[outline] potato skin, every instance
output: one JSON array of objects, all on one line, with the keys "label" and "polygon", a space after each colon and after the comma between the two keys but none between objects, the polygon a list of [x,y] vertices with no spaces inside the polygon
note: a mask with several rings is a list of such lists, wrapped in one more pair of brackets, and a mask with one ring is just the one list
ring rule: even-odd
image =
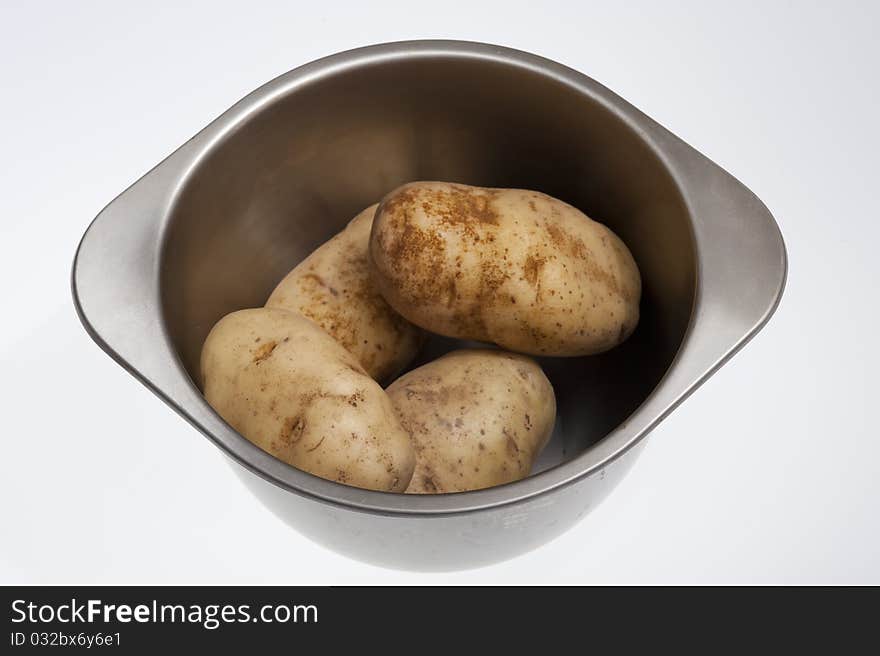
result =
[{"label": "potato skin", "polygon": [[381,381],[388,380],[401,371],[415,356],[423,340],[423,332],[391,308],[381,295],[371,279],[368,252],[369,238],[376,204],[359,213],[343,230],[317,249],[297,266],[278,284],[266,303],[266,307],[276,307],[297,312],[314,321],[354,355],[372,377]]},{"label": "potato skin", "polygon": [[388,387],[387,391],[405,429],[410,433],[416,452],[416,468],[406,493],[423,494],[458,492],[485,488],[524,478],[528,475],[535,458],[550,438],[555,421],[556,403],[552,386],[537,363],[525,356],[497,350],[467,349],[452,352],[404,375]]},{"label": "potato skin", "polygon": [[239,310],[226,316],[213,327],[204,344],[200,360],[206,400],[233,427],[257,446],[287,463],[321,477],[349,485],[376,490],[398,492],[406,490],[414,468],[414,450],[386,394],[349,352],[311,321],[295,313],[275,308]]},{"label": "potato skin", "polygon": [[440,182],[416,182],[402,186],[385,196],[375,213],[370,242],[370,253],[376,285],[393,308],[412,322],[428,330],[452,337],[491,342],[510,350],[537,355],[578,356],[604,352],[625,340],[638,325],[641,284],[638,269],[626,245],[609,229],[568,204],[538,192],[513,189],[492,189]]}]

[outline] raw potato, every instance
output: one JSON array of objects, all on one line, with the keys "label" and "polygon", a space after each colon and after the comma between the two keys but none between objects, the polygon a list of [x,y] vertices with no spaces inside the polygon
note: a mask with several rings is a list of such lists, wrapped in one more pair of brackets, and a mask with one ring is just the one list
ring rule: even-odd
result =
[{"label": "raw potato", "polygon": [[287,463],[321,477],[349,485],[383,491],[404,492],[414,469],[414,450],[385,392],[366,372],[353,356],[310,320],[289,311],[273,308],[239,310],[224,317],[213,327],[202,349],[201,365],[205,396],[210,405],[234,428],[259,447]]},{"label": "raw potato", "polygon": [[414,357],[422,342],[422,331],[402,317],[389,306],[371,280],[368,259],[368,246],[373,217],[377,205],[373,205],[356,216],[346,228],[317,249],[288,274],[277,286],[266,303],[266,307],[277,307],[297,312],[314,321],[354,355],[375,380],[387,380],[401,371]]},{"label": "raw potato", "polygon": [[555,420],[556,406],[553,388],[539,366],[529,357],[496,350],[459,350],[448,354],[406,374],[394,382],[387,390],[404,427],[410,433],[416,452],[416,469],[406,493],[424,494],[456,492],[485,488],[524,478],[528,475],[535,458],[550,438]]},{"label": "raw potato", "polygon": [[638,269],[627,247],[614,233],[570,205],[539,192],[511,189],[492,189],[440,182],[415,182],[400,187],[383,198],[375,215],[370,242],[370,253],[378,288],[393,308],[412,322],[428,330],[451,337],[492,342],[510,350],[539,355],[576,356],[603,352],[626,340],[638,323],[641,285]]}]

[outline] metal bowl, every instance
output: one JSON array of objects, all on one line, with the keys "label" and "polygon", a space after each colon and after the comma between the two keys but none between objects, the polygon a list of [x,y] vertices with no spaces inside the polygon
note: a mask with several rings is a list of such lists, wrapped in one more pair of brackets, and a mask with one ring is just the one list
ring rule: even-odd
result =
[{"label": "metal bowl", "polygon": [[[419,569],[457,569],[507,559],[550,540],[577,522],[622,479],[647,433],[767,322],[782,295],[787,259],[778,227],[764,205],[737,180],[609,90],[580,73],[534,55],[490,45],[450,41],[414,41],[366,47],[315,61],[281,76],[245,97],[109,204],[92,223],[81,241],[73,269],[73,294],[82,323],[98,345],[229,455],[244,482],[268,507],[302,533],[338,552],[385,566]],[[610,227],[628,243],[641,269],[644,285],[640,325],[626,344],[600,356],[541,361],[558,394],[558,427],[534,474],[525,480],[481,491],[435,496],[410,496],[355,489],[304,473],[261,451],[226,424],[199,393],[198,355],[211,325],[229,311],[262,305],[276,282],[308,253],[395,186],[411,180],[446,180],[486,186],[537,189],[569,202]],[[451,340],[435,339],[422,357],[427,359],[453,347]]]}]

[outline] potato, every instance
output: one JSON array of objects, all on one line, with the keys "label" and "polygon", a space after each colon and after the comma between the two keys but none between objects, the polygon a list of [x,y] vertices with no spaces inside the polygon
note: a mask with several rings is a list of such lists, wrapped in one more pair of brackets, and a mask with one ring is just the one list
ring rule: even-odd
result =
[{"label": "potato", "polygon": [[416,468],[406,492],[416,494],[456,492],[486,488],[527,477],[537,455],[550,438],[555,421],[556,406],[553,388],[539,366],[529,357],[496,350],[467,349],[455,351],[405,374],[388,387],[388,393],[405,429],[410,433],[416,452]]},{"label": "potato", "polygon": [[290,272],[277,286],[265,306],[293,310],[314,321],[354,355],[372,377],[381,381],[389,379],[401,371],[414,357],[422,342],[423,332],[402,317],[389,306],[371,280],[368,259],[369,236],[376,204],[356,216],[344,230],[322,245]]},{"label": "potato", "polygon": [[370,242],[370,253],[377,286],[392,307],[412,322],[428,330],[451,337],[492,342],[510,350],[537,355],[576,356],[603,352],[628,338],[638,322],[641,285],[638,269],[628,249],[614,233],[570,205],[539,192],[511,189],[493,189],[439,182],[415,182],[400,187],[383,198],[375,215]]},{"label": "potato", "polygon": [[295,313],[275,308],[239,310],[226,316],[213,327],[204,344],[200,361],[205,396],[210,405],[234,428],[254,444],[283,461],[317,476],[349,485],[376,490],[401,492],[406,489],[414,469],[414,450],[385,392],[366,372],[356,358],[311,321]]}]

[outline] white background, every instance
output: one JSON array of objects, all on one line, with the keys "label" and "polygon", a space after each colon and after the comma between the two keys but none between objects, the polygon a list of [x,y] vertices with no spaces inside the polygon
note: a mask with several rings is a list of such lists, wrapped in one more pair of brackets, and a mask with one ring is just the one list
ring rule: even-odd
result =
[{"label": "white background", "polygon": [[[0,142],[2,323],[0,327],[0,520],[0,583],[681,583],[880,583],[880,444],[874,413],[878,387],[878,210],[878,3],[536,2],[319,2],[270,4],[237,0],[228,3],[4,2],[0,11]],[[442,576],[389,571],[351,561],[314,545],[278,521],[243,488],[221,454],[97,348],[78,325],[69,295],[69,270],[77,241],[93,216],[113,197],[236,100],[274,76],[321,56],[360,45],[418,37],[449,37],[493,42],[535,52],[581,70],[616,91],[737,176],[763,199],[779,221],[790,252],[790,281],[779,312],[761,334],[654,432],[640,460],[612,496],[573,530],[541,549],[497,566]]]}]

